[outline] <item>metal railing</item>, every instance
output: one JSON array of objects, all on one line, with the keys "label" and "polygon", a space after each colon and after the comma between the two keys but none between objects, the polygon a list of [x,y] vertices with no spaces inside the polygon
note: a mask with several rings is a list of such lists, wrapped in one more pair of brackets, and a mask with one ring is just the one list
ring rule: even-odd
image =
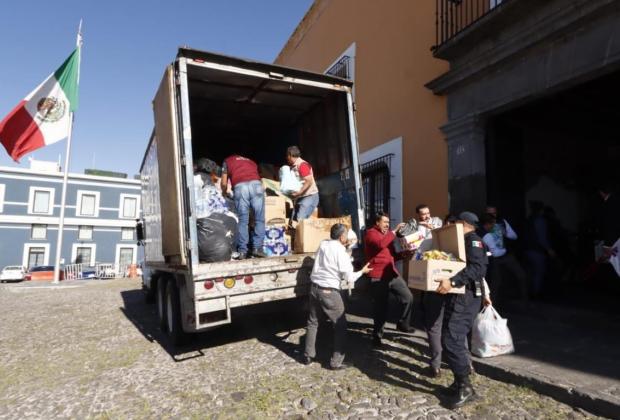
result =
[{"label": "metal railing", "polygon": [[102,279],[108,279],[128,277],[130,274],[130,268],[133,264],[96,263],[94,267],[83,264],[70,264],[64,266],[64,278],[68,280],[78,280],[86,278],[85,273],[91,274],[94,271],[95,278]]},{"label": "metal railing", "polygon": [[350,66],[350,60],[351,60],[349,56],[344,55],[329,69],[325,73],[331,75],[338,77],[346,79],[351,79]]},{"label": "metal railing", "polygon": [[83,279],[83,264],[72,264],[70,265],[65,265],[64,268],[64,279],[68,280]]},{"label": "metal railing", "polygon": [[437,49],[483,17],[499,8],[510,0],[436,0],[436,44],[432,48],[433,51]]},{"label": "metal railing", "polygon": [[394,154],[388,154],[386,155],[361,165],[362,183],[362,188],[364,193],[365,203],[364,213],[365,213],[366,222],[372,224],[372,217],[379,211],[389,213],[390,209],[390,197],[391,160]]}]

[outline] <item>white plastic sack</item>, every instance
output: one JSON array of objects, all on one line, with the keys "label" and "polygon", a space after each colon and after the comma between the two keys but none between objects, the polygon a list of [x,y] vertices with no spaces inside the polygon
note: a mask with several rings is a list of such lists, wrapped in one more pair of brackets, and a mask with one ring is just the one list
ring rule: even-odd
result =
[{"label": "white plastic sack", "polygon": [[507,326],[507,319],[502,318],[490,304],[479,313],[474,321],[472,332],[471,352],[478,357],[491,357],[515,352],[512,338],[509,330]]},{"label": "white plastic sack", "polygon": [[280,168],[279,172],[280,182],[280,191],[284,194],[290,195],[291,193],[299,191],[302,187],[302,182],[295,174],[288,165],[285,165]]}]

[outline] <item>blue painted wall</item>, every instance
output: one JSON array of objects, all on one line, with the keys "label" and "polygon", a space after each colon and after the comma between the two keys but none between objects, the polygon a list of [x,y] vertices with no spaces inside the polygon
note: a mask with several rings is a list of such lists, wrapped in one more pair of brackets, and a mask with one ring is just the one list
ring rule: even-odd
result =
[{"label": "blue painted wall", "polygon": [[[25,254],[24,244],[49,244],[49,264],[53,266],[55,257],[58,226],[46,218],[59,217],[62,188],[61,177],[35,171],[15,170],[11,168],[0,168],[0,185],[4,185],[3,209],[0,213],[0,268],[9,265],[21,265]],[[121,227],[134,227],[134,219],[119,219],[119,209],[122,205],[121,194],[140,195],[139,182],[131,180],[126,181],[113,178],[93,177],[74,177],[70,175],[67,191],[65,218],[78,218],[79,225],[93,226],[92,240],[78,240],[78,225],[65,225],[61,257],[67,264],[71,262],[73,244],[95,244],[95,262],[106,263],[116,263],[118,245],[133,248],[136,243],[135,232],[132,240],[122,240]],[[54,206],[52,215],[28,214],[29,191],[31,187],[54,188]],[[83,217],[77,215],[77,200],[78,190],[99,192],[99,217]],[[32,221],[24,221],[23,218],[41,218],[41,223],[47,225],[46,239],[32,239]],[[106,226],[97,226],[97,224],[106,224]]]}]

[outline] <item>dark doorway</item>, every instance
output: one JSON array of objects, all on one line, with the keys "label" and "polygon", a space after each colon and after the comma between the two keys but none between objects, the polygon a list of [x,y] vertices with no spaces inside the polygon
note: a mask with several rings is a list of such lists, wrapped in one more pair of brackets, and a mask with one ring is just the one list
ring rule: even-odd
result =
[{"label": "dark doorway", "polygon": [[620,282],[609,265],[595,265],[595,242],[603,236],[598,218],[602,201],[597,189],[604,183],[610,184],[612,189],[618,192],[620,159],[620,106],[614,93],[620,88],[620,71],[495,116],[490,119],[487,128],[487,187],[488,201],[496,205],[520,235],[519,250],[527,249],[527,230],[528,202],[542,201],[550,215],[556,213],[555,222],[561,236],[553,241],[559,255],[550,261],[546,279],[549,299],[580,305],[602,306],[600,300],[596,303],[589,299],[597,295],[595,299],[616,298],[620,295]]}]

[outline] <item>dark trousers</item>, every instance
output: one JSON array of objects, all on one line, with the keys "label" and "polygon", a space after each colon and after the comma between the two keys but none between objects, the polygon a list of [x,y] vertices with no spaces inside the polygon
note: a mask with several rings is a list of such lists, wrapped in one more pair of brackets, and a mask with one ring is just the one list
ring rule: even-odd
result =
[{"label": "dark trousers", "polygon": [[444,305],[446,300],[446,296],[433,292],[423,292],[422,301],[422,306],[424,315],[424,324],[428,337],[430,356],[430,366],[435,369],[440,369],[442,358],[442,345],[441,341],[444,312]]},{"label": "dark trousers", "polygon": [[526,273],[513,254],[507,254],[501,257],[491,257],[489,263],[489,267],[487,279],[491,293],[491,300],[497,305],[506,299],[506,287],[507,281],[515,281],[518,290],[519,298],[525,300],[528,298],[528,282]]},{"label": "dark trousers", "polygon": [[373,318],[374,324],[373,336],[380,338],[383,336],[385,322],[387,317],[389,296],[390,292],[394,294],[401,308],[398,324],[407,328],[410,324],[410,319],[412,308],[412,304],[413,296],[406,283],[401,277],[395,277],[390,280],[379,280],[371,279],[371,291],[374,303],[374,314]]},{"label": "dark trousers", "polygon": [[334,350],[330,362],[331,367],[336,367],[341,365],[345,356],[345,352],[347,325],[346,321],[344,303],[340,291],[335,289],[329,289],[321,288],[314,284],[312,284],[310,292],[309,305],[309,313],[307,325],[307,332],[305,342],[305,356],[312,358],[316,357],[316,339],[319,322],[327,318],[331,323],[334,329]]},{"label": "dark trousers", "polygon": [[442,332],[442,345],[446,360],[455,377],[458,382],[462,382],[468,377],[470,370],[470,358],[466,343],[467,336],[471,330],[474,319],[480,309],[481,303],[481,297],[475,297],[473,291],[467,289],[464,294],[447,294],[444,309],[444,316]]}]

